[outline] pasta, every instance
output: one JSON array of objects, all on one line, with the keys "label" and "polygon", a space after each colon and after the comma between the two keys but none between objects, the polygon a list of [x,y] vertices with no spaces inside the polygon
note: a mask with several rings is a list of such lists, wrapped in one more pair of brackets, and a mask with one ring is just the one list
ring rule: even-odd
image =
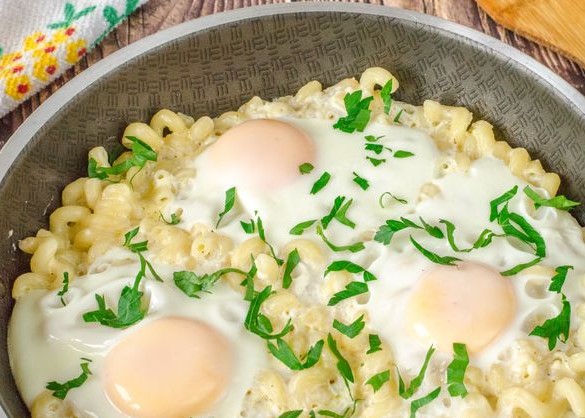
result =
[{"label": "pasta", "polygon": [[[401,358],[388,341],[379,339],[372,311],[371,289],[332,304],[333,299],[348,292],[361,274],[368,285],[383,250],[373,250],[351,259],[352,263],[332,268],[336,261],[345,261],[326,237],[327,221],[353,222],[339,214],[343,204],[350,206],[353,200],[341,201],[330,220],[310,219],[303,228],[324,227],[313,236],[291,237],[292,232],[278,245],[271,245],[259,218],[239,217],[237,222],[228,219],[234,212],[221,215],[221,207],[213,206],[213,224],[192,222],[187,227],[175,220],[189,215],[181,210],[173,211],[178,202],[189,203],[188,191],[202,168],[191,163],[222,135],[245,122],[262,118],[307,118],[330,121],[343,117],[347,96],[355,91],[372,98],[368,113],[370,123],[424,132],[433,142],[425,146],[438,156],[437,178],[468,175],[486,158],[499,160],[515,177],[545,192],[548,197],[555,196],[561,182],[557,174],[545,172],[539,160],[532,160],[526,148],[512,148],[507,142],[495,138],[491,124],[483,120],[474,121],[469,110],[428,100],[418,107],[394,100],[388,110],[387,95],[399,89],[398,80],[384,68],[370,68],[357,80],[348,78],[325,90],[319,81],[310,81],[295,94],[271,102],[255,97],[235,111],[227,112],[214,119],[206,116],[196,119],[164,109],[155,114],[149,124],[134,122],[125,129],[121,143],[128,149],[110,165],[107,151],[100,146],[89,151],[95,176],[77,179],[63,189],[62,206],[50,215],[49,228],[19,242],[21,250],[31,255],[30,270],[16,278],[11,295],[20,303],[42,290],[54,292],[62,288],[64,276],[72,283],[96,272],[107,254],[124,246],[139,254],[144,277],[154,266],[162,271],[190,270],[226,284],[249,301],[268,289],[268,296],[258,309],[263,334],[285,334],[268,340],[266,352],[276,353],[283,343],[299,357],[291,368],[272,355],[269,366],[258,373],[242,399],[242,417],[277,417],[289,411],[299,411],[297,416],[310,417],[319,411],[336,411],[333,416],[375,418],[412,415],[413,399],[406,399],[403,378],[412,383],[416,373],[412,369],[400,376]],[[488,417],[492,416],[529,417],[585,416],[585,326],[582,315],[566,346],[548,351],[544,340],[526,336],[507,347],[493,364],[470,365],[465,374],[466,397],[449,396],[444,375],[449,361],[434,361],[425,377],[425,394],[435,387],[443,387],[430,416]],[[41,390],[31,402],[27,391],[26,399],[34,418],[79,417],[72,404]],[[535,300],[548,298],[545,285],[558,273],[552,266],[538,266],[523,270],[526,294]],[[436,181],[424,181],[418,187],[413,205],[442,199],[446,192]],[[444,237],[448,235],[414,218],[407,224],[403,217],[412,213],[397,209],[396,221],[405,223],[391,234],[410,227]],[[376,243],[380,232],[370,228],[343,238],[334,234],[333,242]],[[129,243],[128,232],[137,227],[148,248],[149,263]],[[551,315],[544,309],[523,320],[526,334]],[[407,200],[387,191],[380,196],[380,206],[400,207]],[[218,225],[228,223],[251,229],[254,235],[240,239]],[[456,232],[460,248],[481,248],[473,235]],[[156,154],[135,162],[136,146],[145,146]],[[345,324],[365,323],[355,336],[339,331]],[[399,160],[415,154],[385,146]],[[395,250],[408,260],[407,239]],[[315,364],[305,367],[319,343],[319,357]],[[377,153],[368,157],[373,165],[386,163]],[[125,254],[119,264],[125,267],[131,254]],[[350,368],[352,380],[342,373],[343,367]],[[573,241],[582,246],[582,231]],[[355,183],[359,178],[360,165],[353,173]],[[487,245],[499,236],[491,231]],[[473,250],[457,250],[460,258]],[[513,251],[521,244],[506,242]],[[450,242],[454,249],[455,233],[451,231]],[[232,202],[233,211],[246,212]],[[230,198],[225,190],[225,213]],[[108,268],[116,268],[115,263],[107,261]],[[368,149],[384,151],[371,144]],[[295,256],[299,260],[291,270]]]}]

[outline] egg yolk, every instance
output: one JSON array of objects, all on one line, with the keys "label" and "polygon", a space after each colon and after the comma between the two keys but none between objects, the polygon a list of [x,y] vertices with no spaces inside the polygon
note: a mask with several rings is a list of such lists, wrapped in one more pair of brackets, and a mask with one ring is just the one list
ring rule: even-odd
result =
[{"label": "egg yolk", "polygon": [[477,353],[489,345],[510,323],[516,314],[516,300],[513,287],[508,280],[489,267],[474,263],[465,262],[455,266],[438,266],[422,275],[410,297],[407,308],[407,328],[421,341],[426,344],[433,344],[441,351],[452,352],[452,343],[465,343],[469,354]]},{"label": "egg yolk", "polygon": [[107,355],[105,366],[106,393],[115,406],[123,412],[135,418],[182,418],[196,416],[211,409],[225,393],[231,378],[233,355],[230,345],[224,336],[204,323],[184,318],[170,317],[157,320],[136,331],[114,347]]},{"label": "egg yolk", "polygon": [[300,175],[299,166],[304,163],[313,163],[315,156],[315,147],[311,138],[299,128],[283,121],[267,119],[256,119],[247,121],[232,128],[225,132],[208,150],[214,168],[230,185],[241,186],[252,189],[275,189],[291,182]]}]

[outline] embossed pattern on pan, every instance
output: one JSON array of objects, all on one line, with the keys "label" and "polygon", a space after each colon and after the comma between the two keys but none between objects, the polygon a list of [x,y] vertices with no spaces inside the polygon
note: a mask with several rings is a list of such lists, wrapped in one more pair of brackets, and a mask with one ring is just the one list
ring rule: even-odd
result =
[{"label": "embossed pattern on pan", "polygon": [[[560,192],[582,202],[585,198],[585,115],[548,83],[503,55],[473,41],[418,22],[419,18],[411,13],[409,19],[351,13],[331,13],[313,12],[256,17],[208,29],[171,41],[128,62],[93,83],[60,109],[33,137],[9,171],[0,188],[0,233],[5,237],[0,248],[1,277],[0,288],[0,346],[6,347],[6,326],[12,305],[9,291],[12,280],[26,269],[28,259],[17,250],[16,241],[48,223],[48,214],[59,204],[62,187],[84,173],[88,148],[101,144],[113,151],[124,126],[133,121],[146,120],[159,108],[170,108],[196,117],[205,114],[215,115],[235,108],[254,95],[269,98],[291,94],[309,80],[316,79],[328,86],[348,76],[358,75],[370,65],[389,68],[401,81],[399,99],[416,104],[428,98],[450,105],[462,105],[496,126],[499,139],[507,139],[512,145],[526,147],[535,158],[540,158],[547,169],[558,172],[566,182]],[[10,376],[7,354],[4,348],[0,350],[0,401],[11,418],[27,416]],[[585,214],[582,209],[574,214],[585,223]]]}]

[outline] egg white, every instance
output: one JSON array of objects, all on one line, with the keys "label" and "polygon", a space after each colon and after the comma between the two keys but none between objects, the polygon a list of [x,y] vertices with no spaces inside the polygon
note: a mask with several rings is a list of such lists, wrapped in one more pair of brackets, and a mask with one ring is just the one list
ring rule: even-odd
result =
[{"label": "egg white", "polygon": [[246,392],[252,384],[254,377],[265,367],[267,356],[264,344],[245,330],[242,325],[249,307],[239,294],[224,283],[218,283],[211,294],[202,294],[201,299],[188,298],[172,282],[172,272],[176,270],[167,265],[154,263],[154,268],[165,279],[164,284],[148,278],[142,280],[141,288],[148,303],[148,312],[144,319],[133,326],[123,329],[115,329],[96,323],[85,323],[82,318],[84,313],[97,309],[95,294],[104,295],[107,306],[116,310],[118,298],[123,287],[132,285],[139,267],[136,255],[124,249],[113,249],[100,258],[91,266],[88,275],[80,278],[70,285],[63,306],[56,292],[36,291],[16,304],[9,328],[9,346],[11,350],[11,366],[25,403],[30,407],[36,396],[43,391],[49,381],[65,382],[80,375],[80,357],[92,360],[89,367],[93,375],[80,387],[69,391],[67,401],[73,403],[76,413],[83,417],[126,417],[110,401],[105,393],[104,368],[105,358],[110,350],[127,336],[163,317],[177,316],[200,321],[208,324],[229,340],[234,354],[234,371],[225,395],[211,410],[200,417],[238,416]]}]

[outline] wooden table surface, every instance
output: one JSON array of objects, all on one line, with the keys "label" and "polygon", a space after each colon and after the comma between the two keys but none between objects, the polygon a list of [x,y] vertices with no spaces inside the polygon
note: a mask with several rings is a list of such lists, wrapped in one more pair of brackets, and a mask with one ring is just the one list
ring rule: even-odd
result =
[{"label": "wooden table surface", "polygon": [[[137,40],[161,30],[191,19],[224,11],[260,4],[283,2],[279,0],[151,0],[123,23],[74,67],[69,70],[61,77],[0,120],[0,147],[34,110],[64,83],[96,62],[117,50]],[[471,27],[495,37],[517,48],[543,63],[566,80],[585,95],[585,70],[573,62],[546,48],[540,46],[499,26],[476,5],[475,0],[363,0],[368,3],[378,4],[412,10],[436,16]]]}]

